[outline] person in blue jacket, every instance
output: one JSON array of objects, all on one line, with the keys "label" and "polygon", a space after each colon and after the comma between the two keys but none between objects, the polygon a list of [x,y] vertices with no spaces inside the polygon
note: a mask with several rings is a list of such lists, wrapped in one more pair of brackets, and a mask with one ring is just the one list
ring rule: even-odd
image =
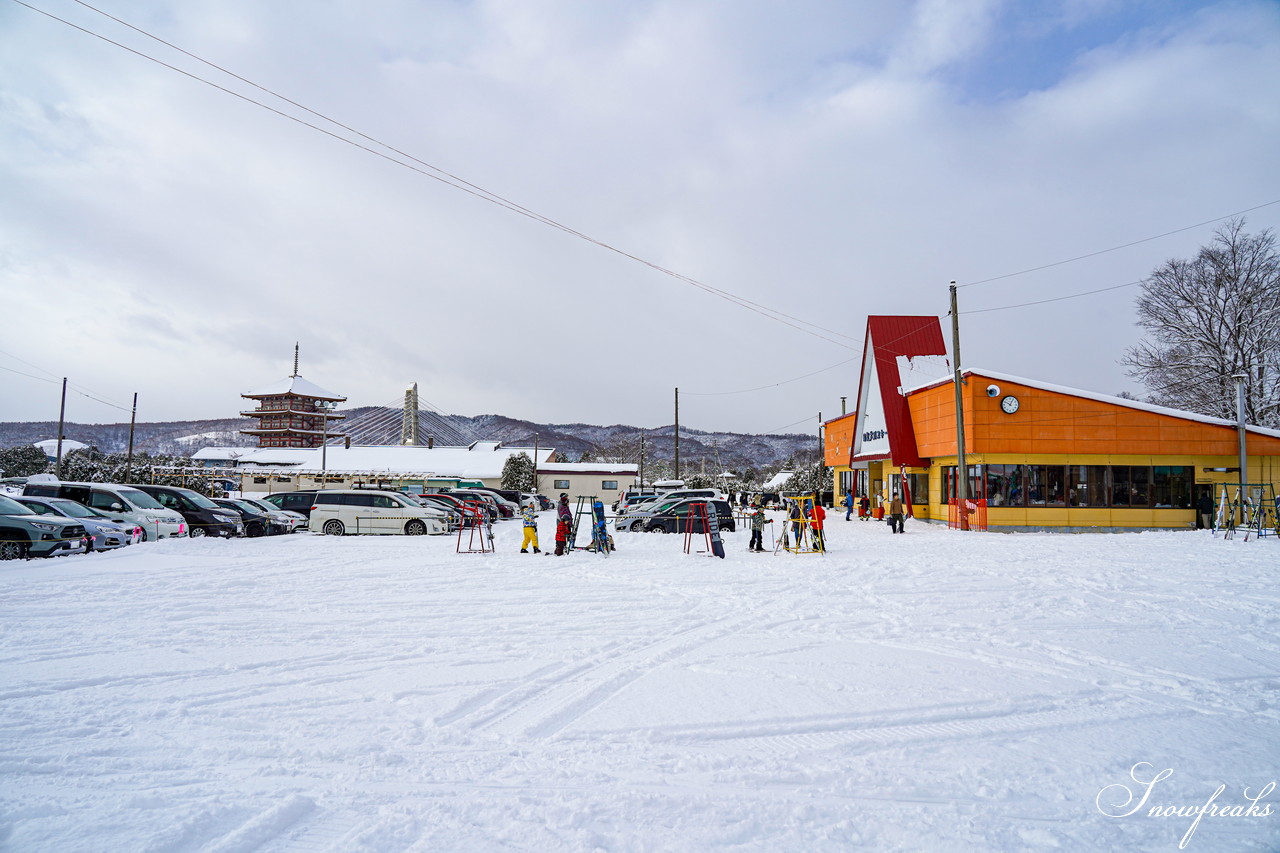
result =
[{"label": "person in blue jacket", "polygon": [[851,516],[855,505],[855,502],[852,491],[846,493],[843,503],[846,507],[846,521],[851,520]]}]

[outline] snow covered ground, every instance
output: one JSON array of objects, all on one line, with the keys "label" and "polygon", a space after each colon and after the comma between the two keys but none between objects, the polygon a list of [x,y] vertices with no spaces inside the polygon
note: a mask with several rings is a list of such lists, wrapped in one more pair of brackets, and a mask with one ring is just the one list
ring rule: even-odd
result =
[{"label": "snow covered ground", "polygon": [[[292,536],[240,541],[167,541],[82,557],[0,564],[0,849],[16,851],[217,851],[762,851],[1175,850],[1218,785],[1226,785],[1184,846],[1207,851],[1280,849],[1280,795],[1264,786],[1280,777],[1280,542],[1222,542],[1197,532],[1112,535],[963,534],[909,522],[906,535],[832,514],[828,556],[747,554],[745,532],[727,534],[728,559],[682,554],[683,537],[621,533],[612,558],[581,552],[562,558],[518,554],[519,523],[498,526],[498,555],[456,555],[452,538]],[[1183,809],[1183,816],[1151,817],[1150,809]]]}]

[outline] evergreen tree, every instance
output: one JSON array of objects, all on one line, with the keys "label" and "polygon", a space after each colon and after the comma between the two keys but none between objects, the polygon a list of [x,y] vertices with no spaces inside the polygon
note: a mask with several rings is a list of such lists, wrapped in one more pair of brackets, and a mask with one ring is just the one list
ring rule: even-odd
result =
[{"label": "evergreen tree", "polygon": [[526,492],[535,492],[534,471],[534,462],[527,453],[522,452],[509,456],[504,464],[502,472],[501,488]]},{"label": "evergreen tree", "polygon": [[43,451],[31,444],[26,444],[15,447],[0,449],[0,476],[11,477],[25,477],[45,471],[48,464],[48,459]]}]

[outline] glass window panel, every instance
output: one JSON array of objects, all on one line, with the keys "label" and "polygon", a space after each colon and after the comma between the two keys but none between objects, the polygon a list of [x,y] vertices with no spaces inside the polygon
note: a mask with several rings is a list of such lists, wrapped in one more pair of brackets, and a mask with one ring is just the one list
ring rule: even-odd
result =
[{"label": "glass window panel", "polygon": [[1151,475],[1151,469],[1146,466],[1130,466],[1130,483],[1131,487],[1130,498],[1130,507],[1146,507],[1150,505],[1151,485],[1150,481]]},{"label": "glass window panel", "polygon": [[1065,468],[1061,466],[1046,466],[1044,480],[1044,505],[1049,506],[1061,507],[1066,505],[1066,497],[1067,489]]},{"label": "glass window panel", "polygon": [[1130,500],[1129,466],[1111,466],[1109,474],[1111,481],[1111,505],[1120,507],[1129,506]]},{"label": "glass window panel", "polygon": [[1025,467],[1026,489],[1026,506],[1045,506],[1045,488],[1046,466],[1031,465]]}]

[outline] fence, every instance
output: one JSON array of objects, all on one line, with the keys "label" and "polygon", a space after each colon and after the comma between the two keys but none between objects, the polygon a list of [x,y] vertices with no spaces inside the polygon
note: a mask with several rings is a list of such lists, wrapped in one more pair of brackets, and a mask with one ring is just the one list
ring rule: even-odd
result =
[{"label": "fence", "polygon": [[987,501],[983,499],[971,499],[966,502],[967,512],[962,514],[955,498],[948,502],[948,525],[949,529],[987,530]]}]

